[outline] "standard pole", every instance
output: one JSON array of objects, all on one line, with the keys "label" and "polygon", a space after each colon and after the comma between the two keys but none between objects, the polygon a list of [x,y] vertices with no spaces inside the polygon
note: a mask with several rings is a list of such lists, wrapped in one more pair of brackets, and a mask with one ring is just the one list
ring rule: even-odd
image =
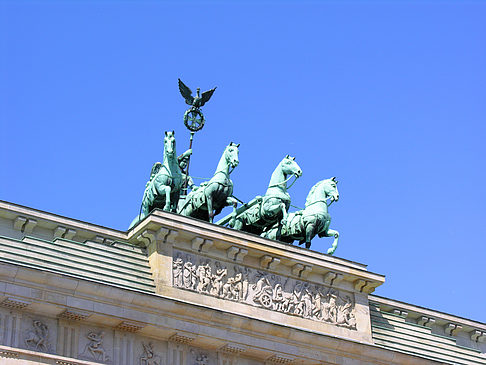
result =
[{"label": "standard pole", "polygon": [[[189,155],[186,168],[186,178],[184,184],[184,191],[187,196],[188,185],[189,173],[189,169],[190,159],[191,155]],[[190,140],[189,149],[193,149],[192,148],[194,133],[196,133],[191,131],[190,134]]]}]

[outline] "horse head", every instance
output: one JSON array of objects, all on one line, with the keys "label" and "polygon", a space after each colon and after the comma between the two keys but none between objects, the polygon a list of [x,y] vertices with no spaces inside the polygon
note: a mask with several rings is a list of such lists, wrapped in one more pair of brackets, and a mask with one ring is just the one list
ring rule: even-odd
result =
[{"label": "horse head", "polygon": [[337,187],[338,180],[337,182],[336,176],[331,178],[323,180],[314,185],[311,189],[307,197],[306,206],[313,203],[317,201],[330,199],[331,202],[339,200],[339,193]]},{"label": "horse head", "polygon": [[287,176],[292,174],[296,177],[300,177],[302,175],[302,171],[300,167],[295,161],[295,157],[292,157],[288,155],[281,161],[280,165],[282,172]]},{"label": "horse head", "polygon": [[326,197],[330,197],[332,202],[333,201],[338,201],[339,199],[339,191],[338,193],[337,184],[338,182],[335,176],[331,178],[326,180],[324,180],[324,190],[326,194]]},{"label": "horse head", "polygon": [[173,131],[167,131],[165,132],[164,143],[164,155],[166,155],[172,157],[176,155],[176,149],[175,132]]},{"label": "horse head", "polygon": [[230,143],[226,148],[224,153],[226,162],[233,168],[235,168],[239,163],[238,152],[239,154],[239,148],[240,144],[235,144],[237,143],[230,142]]}]

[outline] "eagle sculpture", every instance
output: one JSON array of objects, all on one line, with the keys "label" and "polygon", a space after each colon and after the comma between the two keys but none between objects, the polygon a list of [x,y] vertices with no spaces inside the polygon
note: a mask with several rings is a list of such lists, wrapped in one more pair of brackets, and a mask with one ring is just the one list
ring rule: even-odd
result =
[{"label": "eagle sculpture", "polygon": [[204,92],[200,96],[200,88],[197,88],[197,95],[194,97],[190,88],[183,83],[180,79],[178,79],[179,89],[181,94],[184,98],[186,103],[191,106],[195,108],[199,108],[203,106],[207,102],[208,102],[216,89],[216,87]]}]

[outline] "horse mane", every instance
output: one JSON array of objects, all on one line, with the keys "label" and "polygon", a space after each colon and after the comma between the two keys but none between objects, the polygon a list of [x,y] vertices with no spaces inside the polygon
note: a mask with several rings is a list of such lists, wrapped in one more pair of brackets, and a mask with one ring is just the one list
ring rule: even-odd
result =
[{"label": "horse mane", "polygon": [[313,202],[312,200],[314,197],[314,195],[319,186],[327,180],[321,180],[312,187],[307,196],[305,205],[307,208],[307,205]]}]

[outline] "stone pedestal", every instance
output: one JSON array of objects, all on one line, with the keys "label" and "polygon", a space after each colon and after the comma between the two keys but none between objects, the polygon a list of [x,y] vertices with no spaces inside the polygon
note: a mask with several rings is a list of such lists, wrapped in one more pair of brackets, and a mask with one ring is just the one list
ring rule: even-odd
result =
[{"label": "stone pedestal", "polygon": [[157,211],[128,234],[132,241],[146,247],[156,286],[156,292],[167,297],[247,318],[259,319],[263,324],[283,324],[289,329],[294,328],[368,343],[372,343],[368,294],[385,281],[383,276],[367,271],[365,265],[319,253],[174,214]]}]

